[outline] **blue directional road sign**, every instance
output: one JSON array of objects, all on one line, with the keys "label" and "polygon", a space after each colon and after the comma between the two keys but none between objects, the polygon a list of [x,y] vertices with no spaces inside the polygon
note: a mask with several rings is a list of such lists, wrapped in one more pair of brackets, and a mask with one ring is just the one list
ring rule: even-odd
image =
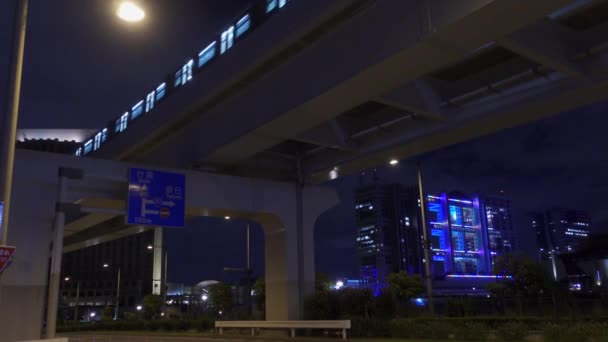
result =
[{"label": "blue directional road sign", "polygon": [[183,227],[185,219],[185,175],[183,174],[164,172],[159,171],[135,168],[130,168],[129,173],[128,208],[127,213],[127,224],[172,227]]}]

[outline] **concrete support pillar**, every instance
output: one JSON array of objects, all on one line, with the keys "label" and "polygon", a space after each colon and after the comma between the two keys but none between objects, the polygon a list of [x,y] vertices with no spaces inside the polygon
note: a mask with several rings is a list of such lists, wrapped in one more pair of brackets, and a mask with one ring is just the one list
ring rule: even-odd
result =
[{"label": "concrete support pillar", "polygon": [[[303,305],[305,297],[313,293],[315,276],[314,241],[314,231],[315,223],[320,214],[329,209],[337,203],[337,197],[335,192],[325,189],[302,187],[301,192],[301,201],[297,200],[294,210],[278,213],[281,223],[275,226],[268,224],[263,224],[265,235],[265,246],[266,320],[294,320],[303,318]],[[296,197],[300,191],[295,192]],[[301,208],[297,208],[301,204]]]},{"label": "concrete support pillar", "polygon": [[162,284],[164,264],[163,255],[164,246],[163,245],[163,227],[154,227],[153,262],[153,275],[152,294],[157,295],[161,295],[162,291]]}]

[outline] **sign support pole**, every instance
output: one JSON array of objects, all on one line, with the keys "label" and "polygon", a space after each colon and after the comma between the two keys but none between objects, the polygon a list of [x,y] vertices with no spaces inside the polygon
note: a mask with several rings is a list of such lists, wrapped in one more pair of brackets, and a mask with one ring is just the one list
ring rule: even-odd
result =
[{"label": "sign support pole", "polygon": [[[58,304],[61,270],[61,262],[63,250],[63,240],[65,220],[65,213],[58,207],[56,209],[53,234],[53,242],[48,298],[47,302],[46,327],[46,339],[54,338],[56,333],[56,327]],[[68,176],[65,173],[63,168],[59,168],[59,177],[57,201],[57,206],[66,201]]]}]

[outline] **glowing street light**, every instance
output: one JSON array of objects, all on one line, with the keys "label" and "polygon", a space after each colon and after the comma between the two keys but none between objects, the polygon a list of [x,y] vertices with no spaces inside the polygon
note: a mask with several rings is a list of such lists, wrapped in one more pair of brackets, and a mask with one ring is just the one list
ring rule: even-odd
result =
[{"label": "glowing street light", "polygon": [[139,305],[136,307],[137,311],[141,311],[142,310],[142,306],[140,305]]},{"label": "glowing street light", "polygon": [[108,268],[109,266],[109,264],[105,263],[103,264],[103,268]]},{"label": "glowing street light", "polygon": [[148,245],[147,248],[148,250],[152,250],[153,248],[153,246],[152,245]]},{"label": "glowing street light", "polygon": [[225,216],[224,218],[225,220],[229,220],[232,218],[229,216]]},{"label": "glowing street light", "polygon": [[203,301],[207,301],[208,300],[208,296],[205,294],[203,294],[201,298]]},{"label": "glowing street light", "polygon": [[144,10],[132,2],[123,2],[118,8],[117,12],[117,16],[121,19],[128,22],[139,22],[145,18],[145,14]]},{"label": "glowing street light", "polygon": [[399,161],[396,159],[391,159],[389,162],[389,164],[393,166],[399,164]]},{"label": "glowing street light", "polygon": [[65,277],[64,279],[66,282],[70,280],[70,277]]}]

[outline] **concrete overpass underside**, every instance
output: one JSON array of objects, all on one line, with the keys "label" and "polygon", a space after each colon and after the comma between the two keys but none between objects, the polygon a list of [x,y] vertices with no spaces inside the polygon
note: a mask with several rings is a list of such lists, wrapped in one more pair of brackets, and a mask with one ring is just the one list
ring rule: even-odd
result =
[{"label": "concrete overpass underside", "polygon": [[[386,163],[391,158],[406,158],[605,99],[607,82],[606,46],[608,29],[608,6],[604,1],[541,0],[537,1],[485,0],[418,0],[334,1],[291,1],[287,9],[242,43],[206,77],[197,80],[155,115],[165,118],[162,122],[150,117],[150,126],[143,124],[98,152],[101,157],[203,170],[211,172],[278,179],[304,179],[314,182],[326,180],[331,170],[338,169],[343,175]],[[232,82],[218,82],[213,77],[231,69]],[[257,45],[269,49],[263,56],[248,56]],[[238,83],[238,91],[216,94]],[[273,34],[273,46],[262,43]],[[246,64],[239,57],[251,57]]]},{"label": "concrete overpass underside", "polygon": [[[127,226],[124,219],[126,205],[128,168],[135,164],[22,150],[16,153],[14,184],[10,220],[9,245],[17,246],[18,250],[11,265],[4,271],[0,280],[0,319],[3,327],[14,327],[1,333],[0,341],[38,339],[41,331],[51,245],[58,189],[58,168],[82,169],[83,179],[68,181],[66,205],[59,206],[67,210],[64,239],[64,253],[143,231],[155,227]],[[266,298],[267,318],[275,320],[295,319],[301,316],[303,296],[312,292],[314,285],[314,224],[319,215],[338,203],[335,190],[317,186],[300,186],[290,183],[204,173],[196,171],[185,171],[186,175],[186,217],[209,216],[228,216],[255,221],[262,226],[265,237],[265,279],[268,293],[274,294]],[[78,212],[72,204],[78,204]]]}]

